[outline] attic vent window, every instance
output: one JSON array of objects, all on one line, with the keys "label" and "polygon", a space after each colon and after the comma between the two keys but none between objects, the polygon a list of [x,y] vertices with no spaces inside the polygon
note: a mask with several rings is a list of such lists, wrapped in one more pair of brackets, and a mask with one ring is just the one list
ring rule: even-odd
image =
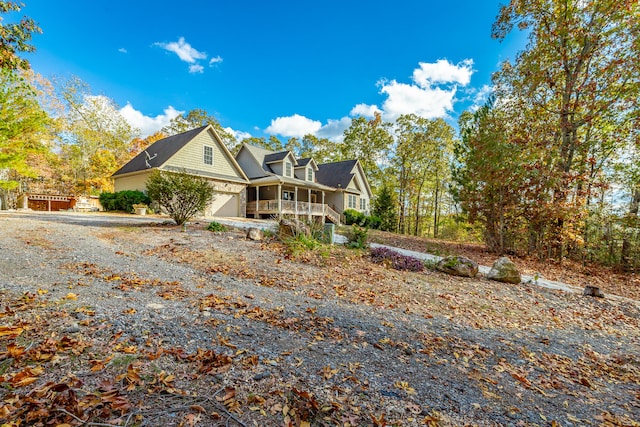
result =
[{"label": "attic vent window", "polygon": [[213,147],[209,146],[204,146],[204,156],[203,158],[204,164],[209,165],[213,165]]},{"label": "attic vent window", "polygon": [[290,177],[291,177],[292,171],[292,164],[289,162],[285,162],[285,176]]}]

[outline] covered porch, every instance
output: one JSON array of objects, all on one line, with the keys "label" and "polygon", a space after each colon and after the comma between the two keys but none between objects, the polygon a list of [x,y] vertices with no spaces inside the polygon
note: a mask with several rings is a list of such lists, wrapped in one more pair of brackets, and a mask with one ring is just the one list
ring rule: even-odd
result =
[{"label": "covered porch", "polygon": [[325,218],[336,224],[339,224],[340,215],[325,202],[325,196],[326,190],[321,185],[317,184],[313,187],[279,182],[272,184],[254,184],[247,189],[247,203],[246,212],[247,216],[251,215],[255,218],[289,215],[311,221],[315,218]]}]

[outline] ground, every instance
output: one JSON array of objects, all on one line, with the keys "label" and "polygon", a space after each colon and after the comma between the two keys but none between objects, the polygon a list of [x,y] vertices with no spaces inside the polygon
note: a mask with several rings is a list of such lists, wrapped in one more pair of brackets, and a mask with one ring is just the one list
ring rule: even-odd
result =
[{"label": "ground", "polygon": [[428,270],[420,273],[399,272],[371,262],[367,253],[335,246],[293,256],[277,241],[249,242],[242,231],[208,232],[206,222],[189,224],[185,233],[160,219],[92,214],[9,213],[0,216],[0,421],[10,425],[116,425],[129,426],[216,425],[299,426],[539,425],[543,426],[640,425],[640,305],[632,298],[601,299],[539,288],[532,284],[509,285],[482,279],[461,279]]},{"label": "ground", "polygon": [[[554,260],[540,260],[533,256],[525,256],[509,255],[510,259],[514,261],[523,274],[532,276],[536,275],[551,280],[565,283],[581,288],[587,285],[600,287],[605,293],[627,297],[640,300],[640,275],[621,273],[611,268],[603,267],[596,264],[585,264],[565,259],[561,262]],[[370,237],[372,241],[411,250],[443,256],[455,254],[465,256],[475,261],[481,265],[491,266],[499,256],[489,251],[483,243],[464,243],[452,241],[447,241],[399,235],[392,233],[377,231],[371,231]]]}]

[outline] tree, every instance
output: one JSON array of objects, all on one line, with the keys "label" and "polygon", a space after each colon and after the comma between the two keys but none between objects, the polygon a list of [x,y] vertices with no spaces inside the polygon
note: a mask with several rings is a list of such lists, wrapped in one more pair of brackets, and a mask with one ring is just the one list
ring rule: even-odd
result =
[{"label": "tree", "polygon": [[271,151],[278,152],[282,151],[284,149],[282,143],[278,138],[274,136],[270,136],[268,140],[263,137],[251,137],[243,139],[240,143],[247,143],[247,144],[259,147],[264,148]]},{"label": "tree", "polygon": [[[471,222],[480,222],[484,230],[484,240],[490,250],[499,253],[504,253],[515,249],[514,239],[521,225],[520,221],[525,218],[523,204],[526,199],[523,187],[527,181],[521,174],[526,168],[527,159],[519,145],[510,141],[506,121],[500,110],[495,109],[491,101],[474,113],[466,112],[461,115],[459,122],[461,139],[455,144],[455,159],[453,171],[453,179],[456,184],[454,196],[461,204],[464,211],[468,213]],[[543,200],[537,202],[544,204]]]},{"label": "tree", "polygon": [[552,245],[559,260],[564,256],[569,235],[579,228],[591,195],[589,191],[599,173],[599,168],[606,167],[609,157],[620,141],[611,130],[623,126],[630,116],[630,111],[637,111],[640,97],[640,66],[637,59],[639,49],[640,5],[636,0],[605,0],[593,1],[571,0],[512,0],[502,8],[492,30],[493,37],[502,40],[516,27],[529,31],[529,45],[518,56],[514,64],[504,63],[501,70],[493,77],[499,100],[517,100],[519,112],[511,111],[511,117],[520,116],[511,123],[521,126],[519,137],[530,147],[536,147],[540,160],[536,163],[545,170],[549,177],[538,193],[550,198],[551,205],[538,225],[541,246]]},{"label": "tree", "polygon": [[29,178],[34,178],[38,176],[38,172],[33,166],[38,157],[46,156],[49,151],[47,143],[50,139],[47,133],[51,121],[48,115],[41,107],[37,99],[37,93],[24,74],[15,70],[0,69],[0,173],[0,190],[0,209],[6,209],[10,191],[19,189],[20,183]]},{"label": "tree", "polygon": [[63,142],[62,155],[67,161],[67,178],[75,184],[77,191],[86,194],[112,190],[110,176],[131,157],[130,152],[131,141],[140,132],[131,126],[120,113],[118,107],[112,99],[101,95],[92,95],[89,86],[76,76],[59,83],[60,98],[65,104],[65,126],[60,135]]},{"label": "tree", "polygon": [[129,149],[129,153],[131,159],[147,148],[155,142],[166,137],[166,135],[159,131],[152,135],[142,138],[137,137],[132,140]]},{"label": "tree", "polygon": [[211,124],[226,146],[230,151],[234,151],[237,144],[236,138],[231,133],[224,129],[217,119],[213,116],[209,115],[204,109],[194,109],[184,114],[172,118],[169,124],[161,129],[161,132],[168,136],[172,136],[181,133],[197,128]]},{"label": "tree", "polygon": [[390,132],[390,124],[383,121],[380,114],[376,113],[375,118],[370,120],[363,117],[354,118],[349,128],[344,131],[344,138],[343,143],[337,146],[339,152],[340,158],[334,160],[340,160],[359,159],[371,182],[374,187],[378,186],[382,182],[383,177],[381,164],[388,158],[388,151],[393,142],[393,138]]},{"label": "tree", "polygon": [[214,200],[214,191],[208,180],[202,177],[191,175],[183,171],[179,172],[168,172],[155,170],[146,182],[147,193],[150,198],[161,206],[178,225],[181,225],[193,218],[198,212],[204,211],[208,204]]},{"label": "tree", "polygon": [[[394,156],[391,161],[391,167],[395,170],[399,188],[399,197],[400,213],[398,230],[404,233],[408,232],[408,222],[412,223],[414,236],[422,234],[421,227],[430,228],[430,224],[422,224],[428,210],[432,213],[433,235],[437,238],[445,184],[449,181],[449,165],[453,152],[454,129],[442,119],[427,119],[411,114],[401,116],[396,120],[395,133],[397,139]],[[413,212],[411,222],[408,217],[410,209]]]},{"label": "tree", "polygon": [[331,162],[339,160],[337,144],[326,138],[319,138],[311,134],[307,134],[301,139],[298,157],[302,158],[313,157],[318,164]]},{"label": "tree", "polygon": [[[29,68],[29,64],[27,60],[19,57],[17,53],[24,52],[31,52],[35,51],[35,47],[29,43],[34,33],[41,33],[41,30],[33,19],[25,16],[18,23],[2,24],[3,17],[0,17],[0,69],[6,69],[10,70],[23,69],[25,70]],[[0,1],[0,13],[18,12],[22,9],[23,4],[11,1]]]},{"label": "tree", "polygon": [[379,218],[381,222],[380,229],[386,231],[396,231],[397,223],[397,219],[396,198],[394,197],[392,187],[385,181],[373,203],[373,215]]}]

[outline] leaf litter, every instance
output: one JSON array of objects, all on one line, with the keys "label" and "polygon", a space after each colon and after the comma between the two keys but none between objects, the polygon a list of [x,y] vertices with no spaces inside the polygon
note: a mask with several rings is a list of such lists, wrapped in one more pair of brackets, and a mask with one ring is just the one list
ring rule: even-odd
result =
[{"label": "leaf litter", "polygon": [[[205,224],[191,226],[186,234],[172,226],[82,227],[65,222],[52,226],[39,219],[3,217],[6,232],[0,239],[3,264],[14,267],[4,273],[0,296],[0,421],[9,426],[34,425],[208,426],[225,425],[341,426],[550,425],[638,425],[640,411],[639,304],[622,300],[598,300],[527,285],[507,285],[480,279],[455,278],[430,271],[416,273],[400,272],[372,263],[366,254],[337,247],[324,254],[306,253],[293,259],[277,241],[251,242],[241,232],[209,233]],[[73,242],[58,238],[74,235]]]}]

